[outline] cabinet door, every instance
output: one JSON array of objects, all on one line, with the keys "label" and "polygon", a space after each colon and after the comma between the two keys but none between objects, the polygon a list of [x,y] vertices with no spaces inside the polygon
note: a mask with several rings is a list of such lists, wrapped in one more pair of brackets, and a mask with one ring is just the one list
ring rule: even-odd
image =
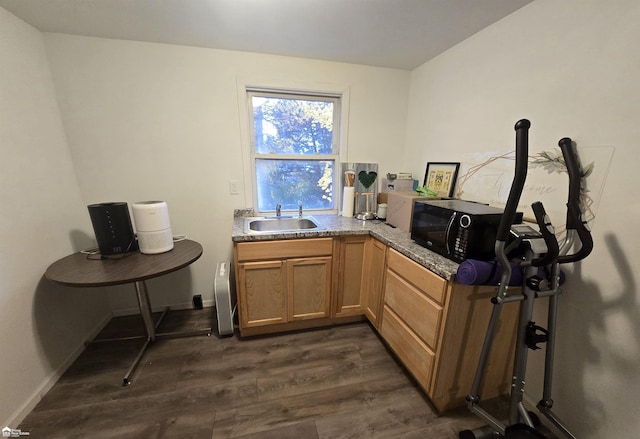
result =
[{"label": "cabinet door", "polygon": [[286,296],[287,292],[285,284],[286,280],[283,261],[268,261],[266,262],[250,262],[238,264],[238,279],[239,313],[241,328],[283,323],[287,322]]},{"label": "cabinet door", "polygon": [[373,325],[378,329],[381,319],[382,296],[384,277],[386,253],[386,245],[375,239],[371,238],[366,244],[365,261],[363,275],[365,290],[364,294],[365,314]]},{"label": "cabinet door", "polygon": [[339,252],[339,257],[338,282],[335,313],[337,317],[353,315],[359,315],[363,313],[363,273],[365,249],[366,242],[371,238],[367,236],[340,237]]},{"label": "cabinet door", "polygon": [[289,320],[302,320],[329,317],[330,312],[331,280],[332,257],[318,257],[316,258],[292,259],[287,260],[288,296],[288,312]]}]

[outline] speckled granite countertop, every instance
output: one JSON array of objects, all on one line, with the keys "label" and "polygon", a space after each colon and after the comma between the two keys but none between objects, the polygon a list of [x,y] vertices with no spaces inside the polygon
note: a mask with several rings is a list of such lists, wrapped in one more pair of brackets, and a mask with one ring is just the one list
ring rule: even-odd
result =
[{"label": "speckled granite countertop", "polygon": [[374,220],[364,221],[336,215],[312,215],[320,225],[321,229],[304,230],[292,232],[273,232],[257,234],[248,234],[244,232],[244,217],[241,213],[235,212],[232,236],[232,241],[237,242],[262,241],[275,240],[360,235],[371,235],[383,243],[449,281],[454,281],[459,264],[441,256],[417,244],[411,240],[409,233],[392,227],[381,221]]}]

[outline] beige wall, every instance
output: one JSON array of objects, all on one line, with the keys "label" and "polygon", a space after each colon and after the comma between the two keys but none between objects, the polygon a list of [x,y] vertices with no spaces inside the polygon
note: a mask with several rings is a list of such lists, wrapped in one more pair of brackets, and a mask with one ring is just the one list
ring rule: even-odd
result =
[{"label": "beige wall", "polygon": [[[228,179],[245,181],[237,84],[245,82],[287,82],[349,89],[348,161],[380,162],[381,171],[409,171],[421,176],[426,161],[457,161],[463,153],[511,148],[514,122],[523,116],[532,120],[531,149],[546,149],[561,137],[570,135],[581,146],[615,146],[615,151],[594,226],[595,251],[586,261],[570,269],[561,304],[555,395],[557,411],[581,438],[632,437],[639,427],[632,398],[640,389],[640,316],[634,268],[640,248],[634,229],[640,206],[633,192],[638,181],[636,145],[640,129],[635,120],[640,93],[637,77],[640,66],[635,43],[640,40],[640,8],[635,0],[598,1],[594,0],[536,1],[410,73],[388,69],[215,50],[45,34],[41,34],[0,8],[1,27],[0,116],[2,234],[0,302],[4,311],[0,324],[2,359],[0,366],[0,422],[17,420],[81,347],[81,343],[112,310],[125,313],[137,309],[129,288],[111,289],[107,299],[97,291],[53,287],[41,278],[48,264],[69,252],[89,245],[93,235],[85,204],[104,201],[134,201],[160,198],[169,202],[173,233],[185,233],[204,244],[205,256],[188,269],[149,283],[153,304],[187,304],[194,293],[211,300],[215,261],[229,258],[232,209],[251,205],[251,194],[228,195]],[[540,353],[531,354],[529,398],[538,399]]]},{"label": "beige wall", "polygon": [[57,104],[41,34],[0,7],[0,57],[2,64],[0,71],[0,239],[2,244],[0,252],[0,349],[2,360],[0,364],[0,427],[15,426],[83,349],[83,341],[110,318],[110,310],[103,292],[91,289],[79,290],[57,287],[42,277],[49,263],[91,243],[84,238],[90,225],[86,216]]},{"label": "beige wall", "polygon": [[131,286],[78,290],[54,286],[41,277],[49,264],[68,253],[96,245],[85,205],[98,202],[161,199],[168,201],[173,234],[185,234],[204,245],[204,257],[188,268],[148,282],[153,306],[189,306],[193,294],[202,294],[207,304],[213,303],[213,271],[217,261],[230,259],[233,209],[252,206],[250,189],[241,186],[241,195],[229,195],[229,179],[246,180],[239,98],[239,85],[246,83],[346,91],[350,108],[343,118],[349,126],[343,160],[379,162],[381,172],[400,169],[410,75],[406,71],[234,52],[47,34],[43,35],[0,7],[0,21],[3,31],[0,52],[3,61],[1,89],[2,155],[1,190],[3,248],[0,304],[6,310],[0,323],[1,349],[5,353],[1,367],[0,423],[15,426],[83,348],[82,344],[113,315],[138,312]]},{"label": "beige wall", "polygon": [[[381,172],[399,169],[404,138],[410,72],[346,64],[179,46],[80,37],[45,33],[45,41],[71,152],[84,202],[162,200],[168,203],[173,234],[185,234],[204,245],[204,256],[186,270],[149,282],[152,305],[189,305],[193,294],[201,294],[208,304],[213,298],[213,272],[217,261],[230,259],[233,209],[252,206],[250,185],[245,184],[240,195],[229,195],[229,179],[245,180],[244,152],[241,132],[247,112],[239,106],[238,88],[243,84],[292,86],[298,88],[316,88],[348,92],[349,100],[347,149],[343,159],[380,163]],[[108,296],[116,312],[136,309],[135,296],[126,288],[120,288]]]},{"label": "beige wall", "polygon": [[[615,150],[593,228],[595,247],[592,255],[582,263],[565,269],[570,272],[561,299],[554,398],[557,411],[580,438],[635,437],[640,425],[634,400],[640,389],[640,301],[635,270],[640,254],[640,239],[636,229],[640,215],[638,158],[640,131],[638,116],[640,59],[636,45],[640,40],[640,4],[635,0],[602,1],[598,0],[537,0],[412,72],[405,163],[414,166],[410,171],[419,172],[426,161],[459,161],[463,154],[478,151],[506,151],[514,147],[514,122],[523,117],[531,120],[530,152],[553,148],[561,137],[571,136],[579,147],[613,146]],[[530,355],[528,396],[537,402],[540,396],[540,361],[543,355],[538,351]]]}]

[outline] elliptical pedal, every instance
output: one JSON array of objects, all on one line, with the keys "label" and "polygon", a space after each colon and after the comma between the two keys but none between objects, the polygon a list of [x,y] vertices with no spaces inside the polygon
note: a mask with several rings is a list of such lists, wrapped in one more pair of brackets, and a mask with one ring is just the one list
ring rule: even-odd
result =
[{"label": "elliptical pedal", "polygon": [[519,424],[513,424],[506,428],[504,439],[547,439],[547,437],[533,428],[525,424]]}]

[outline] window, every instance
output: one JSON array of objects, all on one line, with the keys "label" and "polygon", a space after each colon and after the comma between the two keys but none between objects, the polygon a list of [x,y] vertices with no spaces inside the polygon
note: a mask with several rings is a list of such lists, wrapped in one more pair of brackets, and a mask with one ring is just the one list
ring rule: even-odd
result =
[{"label": "window", "polygon": [[323,211],[335,211],[335,178],[338,159],[340,96],[334,96],[274,92],[255,90],[248,90],[248,97],[252,111],[250,119],[251,141],[251,156],[254,179],[256,206],[258,212],[273,212],[277,204],[281,205],[283,210],[297,210],[300,201],[305,210]]}]

